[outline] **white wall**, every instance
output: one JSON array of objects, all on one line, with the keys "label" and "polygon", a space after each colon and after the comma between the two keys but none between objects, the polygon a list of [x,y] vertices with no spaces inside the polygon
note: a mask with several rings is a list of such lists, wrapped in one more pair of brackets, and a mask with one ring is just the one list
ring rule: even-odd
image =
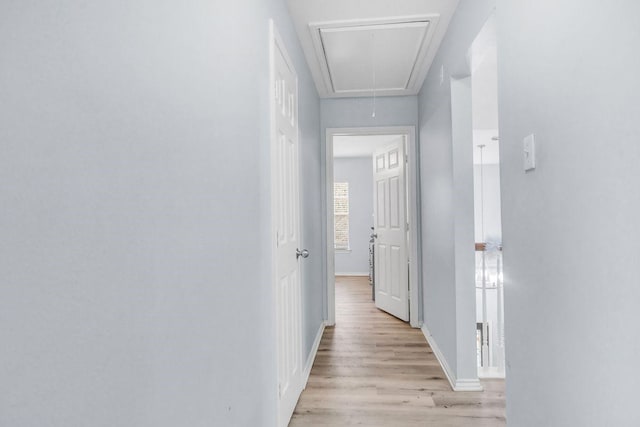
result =
[{"label": "white wall", "polygon": [[[604,4],[596,0],[538,1],[497,1],[501,156],[505,281],[507,365],[507,418],[510,426],[640,426],[640,413],[637,409],[640,343],[638,337],[640,289],[640,234],[639,230],[640,136],[638,95],[640,91],[640,28],[635,17],[640,16],[640,2],[625,0]],[[536,134],[537,170],[526,174],[522,167],[522,138],[531,133]]]},{"label": "white wall", "polygon": [[[470,70],[466,57],[469,48],[493,9],[494,1],[461,0],[419,96],[420,143],[421,159],[424,322],[457,379],[476,379],[474,269],[473,171],[471,122],[467,129],[458,129],[457,136],[452,133],[452,100],[450,78],[470,76]],[[456,89],[460,97],[470,99],[470,83],[460,80]],[[467,111],[457,111],[458,119],[470,121],[470,104]],[[444,80],[440,80],[441,69],[444,69]],[[460,145],[469,140],[468,147]]]},{"label": "white wall", "polygon": [[486,23],[472,47],[472,57],[481,58],[474,60],[479,62],[479,64],[472,64],[473,119],[474,130],[495,130],[497,136],[497,131],[499,122],[498,118],[497,89],[497,59],[495,43],[495,19],[493,18]]},{"label": "white wall", "polygon": [[[0,232],[2,243],[0,250],[0,425],[16,427],[47,426],[271,426],[276,415],[275,337],[271,303],[269,236],[269,150],[268,18],[273,16],[292,54],[300,79],[301,154],[304,192],[319,194],[319,104],[283,2],[277,0],[232,2],[198,1],[184,3],[148,1],[81,2],[73,0],[53,3],[9,0],[0,3],[0,115],[2,122],[0,133]],[[307,334],[320,324],[320,258],[311,258],[306,270]],[[319,256],[318,199],[304,198],[305,244]]]},{"label": "white wall", "polygon": [[350,203],[349,209],[350,225],[349,231],[350,247],[350,252],[336,252],[335,259],[335,268],[336,274],[352,274],[356,273],[368,275],[369,271],[369,240],[373,223],[373,165],[372,158],[334,158],[334,182],[348,182]]},{"label": "white wall", "polygon": [[[484,211],[484,233],[487,241],[501,241],[502,236],[501,223],[500,181],[500,168],[498,164],[489,164],[483,166],[482,170],[483,192],[481,192],[481,169],[480,165],[474,165],[474,194],[475,242],[483,242],[482,231],[482,214]],[[484,203],[481,203],[482,199],[481,194],[484,194]]]}]

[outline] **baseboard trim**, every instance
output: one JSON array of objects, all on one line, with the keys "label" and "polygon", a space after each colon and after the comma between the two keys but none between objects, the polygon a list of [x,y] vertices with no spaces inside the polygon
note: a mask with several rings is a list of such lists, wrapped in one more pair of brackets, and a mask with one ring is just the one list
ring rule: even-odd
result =
[{"label": "baseboard trim", "polygon": [[310,353],[307,359],[303,373],[303,389],[307,389],[306,388],[308,381],[319,347],[326,325],[326,321],[323,321],[320,326],[316,336]]},{"label": "baseboard trim", "polygon": [[479,368],[478,371],[478,375],[480,379],[505,379],[505,375],[504,370],[500,370],[499,368]]},{"label": "baseboard trim", "polygon": [[455,376],[451,370],[446,359],[440,349],[432,335],[424,323],[421,330],[433,352],[441,366],[453,390],[455,391],[456,380]]},{"label": "baseboard trim", "polygon": [[458,379],[455,384],[454,391],[459,392],[480,392],[485,391],[479,379]]},{"label": "baseboard trim", "polygon": [[478,378],[472,379],[457,379],[456,376],[449,366],[447,361],[437,344],[433,336],[424,323],[421,330],[443,370],[453,390],[457,392],[472,391],[482,391],[484,390]]},{"label": "baseboard trim", "polygon": [[335,276],[339,276],[356,277],[363,276],[367,277],[369,276],[369,272],[347,272],[343,273],[341,272],[337,272],[336,271]]}]

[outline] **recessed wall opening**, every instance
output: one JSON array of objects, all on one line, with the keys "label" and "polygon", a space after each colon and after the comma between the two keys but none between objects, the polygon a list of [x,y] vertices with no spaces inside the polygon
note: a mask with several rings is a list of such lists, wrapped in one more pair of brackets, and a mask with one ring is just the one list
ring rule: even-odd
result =
[{"label": "recessed wall opening", "polygon": [[497,65],[494,18],[491,16],[473,43],[470,54],[471,62],[474,180],[474,210],[476,251],[475,276],[476,298],[476,331],[478,376],[482,378],[505,378],[504,306],[502,263],[502,239],[500,185],[500,167],[497,94]]},{"label": "recessed wall opening", "polygon": [[335,324],[335,276],[366,278],[371,288],[371,296],[377,307],[417,327],[420,319],[418,299],[420,287],[417,261],[418,245],[417,207],[417,173],[414,154],[415,148],[414,128],[404,127],[387,128],[327,129],[327,312],[328,324]]}]

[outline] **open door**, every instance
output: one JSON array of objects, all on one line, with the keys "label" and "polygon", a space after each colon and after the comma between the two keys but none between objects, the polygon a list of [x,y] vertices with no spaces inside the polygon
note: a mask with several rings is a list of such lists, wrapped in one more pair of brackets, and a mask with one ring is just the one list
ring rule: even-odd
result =
[{"label": "open door", "polygon": [[297,115],[298,99],[297,76],[280,38],[272,27],[272,126],[272,180],[273,202],[272,208],[275,255],[275,296],[277,328],[278,392],[278,427],[284,427],[288,424],[303,388],[302,361],[302,318],[300,256],[307,257],[308,251],[300,251],[300,219],[298,171],[298,120]]},{"label": "open door", "polygon": [[393,143],[375,151],[373,157],[375,248],[375,280],[376,306],[381,309],[405,321],[409,320],[407,235],[405,175],[405,137],[400,137]]}]

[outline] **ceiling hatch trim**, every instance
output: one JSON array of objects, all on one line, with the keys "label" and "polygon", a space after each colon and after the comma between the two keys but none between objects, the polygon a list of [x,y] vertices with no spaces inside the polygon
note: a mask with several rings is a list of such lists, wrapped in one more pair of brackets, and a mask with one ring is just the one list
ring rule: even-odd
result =
[{"label": "ceiling hatch trim", "polygon": [[318,87],[321,97],[342,97],[373,96],[374,91],[379,96],[416,95],[420,90],[428,69],[426,62],[440,14],[422,15],[356,20],[309,23],[309,29],[315,53],[322,76],[322,87]]}]

